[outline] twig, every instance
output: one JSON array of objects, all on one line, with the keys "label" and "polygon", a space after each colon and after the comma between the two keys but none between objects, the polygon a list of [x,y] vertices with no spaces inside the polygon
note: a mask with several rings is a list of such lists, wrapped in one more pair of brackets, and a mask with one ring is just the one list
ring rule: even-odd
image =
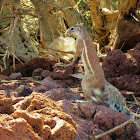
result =
[{"label": "twig", "polygon": [[41,34],[41,38],[42,36],[41,41],[41,42],[46,49],[48,49],[58,52],[65,53],[74,54],[74,52],[72,51],[67,51],[61,50],[53,49],[47,46],[45,42],[46,42],[44,36],[42,32]]},{"label": "twig", "polygon": [[[13,22],[12,24],[11,22],[11,28],[10,26],[11,30],[11,34],[10,38],[9,45],[12,49],[13,59],[13,68],[15,68],[15,37],[14,39],[15,28],[16,28],[19,17],[20,16],[16,16],[14,21]],[[13,26],[12,27],[12,25],[13,25]]]},{"label": "twig", "polygon": [[97,139],[109,134],[123,127],[129,123],[133,121],[130,119],[126,121],[118,126],[117,126],[112,129],[105,132],[96,136],[95,135],[95,139]]},{"label": "twig", "polygon": [[[131,112],[130,119],[126,121],[118,126],[114,127],[114,128],[103,133],[96,136],[95,135],[95,139],[97,139],[109,134],[125,126],[130,123],[134,123],[139,130],[140,130],[140,124],[138,124],[138,123],[135,119],[135,118],[139,118],[140,120],[140,114],[138,114]],[[93,140],[94,140],[94,139],[93,138]]]}]

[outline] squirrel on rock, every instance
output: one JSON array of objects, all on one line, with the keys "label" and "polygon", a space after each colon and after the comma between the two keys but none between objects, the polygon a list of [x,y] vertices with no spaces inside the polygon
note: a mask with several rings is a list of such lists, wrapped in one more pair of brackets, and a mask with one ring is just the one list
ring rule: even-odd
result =
[{"label": "squirrel on rock", "polygon": [[102,68],[100,65],[99,59],[96,52],[96,49],[89,34],[88,33],[85,27],[80,25],[76,25],[78,26],[73,26],[68,30],[67,34],[71,37],[76,38],[76,51],[73,58],[72,63],[71,63],[66,66],[71,65],[77,60],[77,59],[81,54],[81,57],[84,68],[85,73],[81,83],[83,92],[85,98],[89,101],[100,103],[102,103],[103,102],[108,104],[110,108],[111,108],[119,112],[125,113],[125,114],[129,115],[129,112],[124,108],[125,104],[125,99],[118,89],[106,81],[103,69]]}]

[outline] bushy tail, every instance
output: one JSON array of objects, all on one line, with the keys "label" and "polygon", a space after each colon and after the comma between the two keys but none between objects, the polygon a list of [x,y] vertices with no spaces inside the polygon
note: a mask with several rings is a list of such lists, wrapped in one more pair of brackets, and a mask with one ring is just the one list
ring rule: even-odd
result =
[{"label": "bushy tail", "polygon": [[125,108],[126,101],[125,99],[119,90],[115,87],[106,81],[106,83],[104,87],[103,98],[104,100],[110,107],[111,108],[114,110],[118,111],[116,112],[121,112],[127,115],[130,115],[129,110],[128,112]]}]

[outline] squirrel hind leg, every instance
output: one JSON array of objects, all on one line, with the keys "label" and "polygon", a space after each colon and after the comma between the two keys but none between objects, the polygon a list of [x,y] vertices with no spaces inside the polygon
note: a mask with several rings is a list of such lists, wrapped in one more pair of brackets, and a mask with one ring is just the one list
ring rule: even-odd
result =
[{"label": "squirrel hind leg", "polygon": [[103,93],[102,89],[98,88],[94,88],[92,92],[92,96],[91,97],[92,101],[99,103],[100,103],[104,102],[102,100],[102,95],[103,95],[102,91]]}]

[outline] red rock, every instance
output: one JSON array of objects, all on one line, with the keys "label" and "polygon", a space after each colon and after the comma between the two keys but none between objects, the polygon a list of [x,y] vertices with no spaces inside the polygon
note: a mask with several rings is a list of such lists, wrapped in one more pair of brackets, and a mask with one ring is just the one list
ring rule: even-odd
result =
[{"label": "red rock", "polygon": [[54,81],[56,82],[56,83],[60,85],[60,86],[64,88],[71,87],[73,85],[81,85],[80,82],[82,82],[78,79],[71,77],[71,79],[61,80],[58,79]]},{"label": "red rock", "polygon": [[44,124],[44,125],[48,125],[51,129],[55,127],[56,123],[56,121],[52,118],[48,118],[46,119],[45,117]]},{"label": "red rock", "polygon": [[87,118],[88,119],[92,119],[92,118],[94,115],[96,110],[97,104],[98,103],[84,102],[78,102],[80,103],[76,103],[78,104],[78,108],[82,111],[83,115],[83,117]]},{"label": "red rock", "polygon": [[3,80],[8,79],[8,76],[4,75],[0,75],[0,81]]},{"label": "red rock", "polygon": [[69,100],[61,100],[56,102],[58,103],[57,104],[61,107],[63,111],[70,115],[74,118],[78,116],[82,116],[82,112],[81,111],[78,107],[77,103],[73,103],[73,101]]},{"label": "red rock", "polygon": [[[41,138],[46,139],[57,139],[66,140],[66,139],[70,140],[74,140],[76,136],[77,128],[76,124],[73,120],[71,116],[63,112],[61,108],[55,103],[55,101],[48,99],[42,94],[40,93],[32,93],[31,95],[24,98],[25,99],[17,103],[18,104],[18,108],[16,108],[16,111],[10,116],[13,116],[13,118],[21,118],[25,119],[32,128],[33,132],[37,133]],[[17,104],[13,105],[16,106],[16,105]]]},{"label": "red rock", "polygon": [[[96,125],[94,125],[93,130],[93,135],[95,136],[99,136],[97,135],[101,134],[105,132]],[[105,135],[105,136],[99,138],[96,140],[112,140],[112,139],[109,135]]]},{"label": "red rock", "polygon": [[24,100],[24,97],[12,97],[12,101],[13,105],[19,102],[19,101]]},{"label": "red rock", "polygon": [[47,91],[44,93],[43,93],[46,97],[55,101],[64,100],[62,99],[73,100],[80,99],[80,97],[79,93],[75,93],[66,91],[66,90],[67,89],[63,88],[54,89],[56,88],[52,89],[48,91]]},{"label": "red rock", "polygon": [[140,43],[138,43],[135,47],[135,48],[128,50],[127,53],[133,55],[134,56],[138,56],[139,58],[140,54]]},{"label": "red rock", "polygon": [[[89,139],[90,136],[92,136],[93,128],[94,125],[92,121],[84,114],[83,113],[79,107],[78,107],[77,103],[72,103],[72,101],[64,100],[59,101],[57,102],[61,107],[63,110],[63,111],[72,116],[73,120],[77,123],[78,129],[77,135],[76,139],[81,140],[85,140]],[[90,105],[89,109],[91,107]],[[90,113],[92,114],[91,116],[94,114]]]},{"label": "red rock", "polygon": [[7,97],[6,94],[2,93],[0,93],[0,113],[9,114],[13,113],[14,112],[14,108],[12,103],[12,99]]},{"label": "red rock", "polygon": [[123,75],[125,76],[121,76],[116,78],[109,78],[108,81],[114,85],[116,87],[121,90],[126,90],[134,92],[136,92],[136,93],[133,94],[136,95],[137,95],[137,92],[139,93],[140,93],[140,75]]},{"label": "red rock", "polygon": [[26,97],[20,104],[19,109],[23,110],[32,111],[42,109],[46,107],[48,107],[49,111],[50,109],[50,107],[56,110],[61,111],[63,110],[59,107],[58,106],[55,102],[55,101],[49,99],[44,96],[43,94],[39,93],[33,92],[31,95]]},{"label": "red rock", "polygon": [[56,88],[60,86],[57,84],[56,83],[51,77],[47,77],[43,79],[42,84],[48,87],[49,88]]},{"label": "red rock", "polygon": [[[125,90],[135,92],[140,92],[140,77],[139,73],[140,69],[140,51],[136,50],[137,53],[132,53],[132,51],[127,51],[131,53],[123,53],[122,51],[118,50],[112,50],[114,51],[110,51],[103,61],[103,66],[102,64],[105,74],[106,78],[110,83],[116,87],[121,90]],[[136,49],[135,47],[134,49]]]},{"label": "red rock", "polygon": [[16,89],[17,93],[13,94],[16,96],[14,97],[26,96],[30,95],[32,92],[32,91],[29,86],[24,85],[21,85]]},{"label": "red rock", "polygon": [[57,89],[52,89],[48,91],[47,91],[44,93],[43,93],[46,97],[55,101],[61,100],[65,98],[65,96],[66,90],[63,88],[59,88]]},{"label": "red rock", "polygon": [[8,77],[14,80],[21,80],[22,75],[19,71],[18,73],[13,73]]},{"label": "red rock", "polygon": [[57,121],[56,119],[56,125],[51,131],[52,134],[51,135],[49,138],[52,139],[63,140],[61,139],[67,140],[65,139],[70,140],[75,140],[76,134],[76,132],[74,135],[73,131],[74,133],[75,131],[75,129],[70,126],[72,125],[68,125],[70,124],[66,122],[66,121],[58,119]]},{"label": "red rock", "polygon": [[52,78],[55,79],[63,80],[70,79],[71,76],[69,75],[73,73],[73,70],[74,66],[68,66],[70,67],[66,67],[65,69],[61,67],[56,69],[56,70],[52,72]]},{"label": "red rock", "polygon": [[44,78],[50,76],[48,77],[52,77],[52,72],[51,72],[48,70],[43,70],[41,74],[41,77]]},{"label": "red rock", "polygon": [[56,59],[55,58],[50,56],[51,55],[46,55],[38,57],[32,59],[24,64],[25,65],[21,64],[18,64],[16,65],[16,69],[13,69],[13,65],[11,68],[10,66],[10,70],[8,69],[9,70],[5,70],[1,73],[5,75],[10,75],[12,71],[13,72],[19,72],[21,73],[23,77],[28,77],[32,76],[32,73],[35,69],[40,68],[44,69],[51,70],[54,65],[55,65],[56,61]]},{"label": "red rock", "polygon": [[140,140],[140,132],[139,130],[136,134],[136,140]]},{"label": "red rock", "polygon": [[17,119],[15,118],[24,118],[32,128],[33,129],[35,133],[39,133],[39,134],[43,131],[43,127],[44,123],[43,122],[43,118],[40,114],[36,113],[29,113],[24,110],[17,110],[12,114],[13,118]]},{"label": "red rock", "polygon": [[[118,112],[115,111],[110,108],[109,108],[101,105],[97,107],[95,117],[94,115],[94,120],[93,120],[97,126],[98,129],[100,129],[105,132],[106,131],[107,131],[123,123],[128,120],[129,120],[129,116],[126,116],[125,114]],[[133,124],[127,124],[127,125],[121,128],[120,128],[109,135],[111,136],[109,137],[114,137],[119,139],[122,140],[129,139],[134,136],[137,131],[137,129],[135,125]]]},{"label": "red rock", "polygon": [[42,68],[38,68],[34,70],[32,74],[32,76],[40,76],[43,71],[43,69]]},{"label": "red rock", "polygon": [[49,90],[49,88],[44,85],[40,85],[38,86],[34,88],[33,87],[33,91],[40,93],[43,93]]},{"label": "red rock", "polygon": [[78,93],[73,92],[69,91],[70,92],[67,91],[65,95],[65,99],[70,100],[80,100],[81,98],[80,94]]},{"label": "red rock", "polygon": [[43,131],[40,133],[40,136],[44,139],[48,139],[48,138],[51,134],[51,130],[49,126],[48,125],[44,125]]},{"label": "red rock", "polygon": [[115,49],[120,49],[124,52],[125,52],[130,49],[135,47],[138,42],[139,44],[140,40],[140,27],[139,22],[136,22],[136,20],[130,17],[128,18],[130,19],[122,19],[117,22],[117,35],[118,35],[115,45]]},{"label": "red rock", "polygon": [[7,116],[1,115],[0,118],[0,120],[4,120],[2,121],[0,121],[1,126],[0,127],[0,139],[2,140],[6,139],[4,140],[13,140],[22,139],[26,139],[41,140],[41,138],[33,131],[31,127],[27,122],[26,120],[22,118],[14,119],[11,117],[8,121],[7,118],[6,120]]},{"label": "red rock", "polygon": [[140,69],[140,62],[139,58],[136,57],[132,55],[126,53],[125,55],[121,50],[113,50],[112,52],[111,50],[105,58],[102,65],[105,73],[105,75],[107,78],[112,77],[118,77],[124,75],[133,74],[137,75]]}]

